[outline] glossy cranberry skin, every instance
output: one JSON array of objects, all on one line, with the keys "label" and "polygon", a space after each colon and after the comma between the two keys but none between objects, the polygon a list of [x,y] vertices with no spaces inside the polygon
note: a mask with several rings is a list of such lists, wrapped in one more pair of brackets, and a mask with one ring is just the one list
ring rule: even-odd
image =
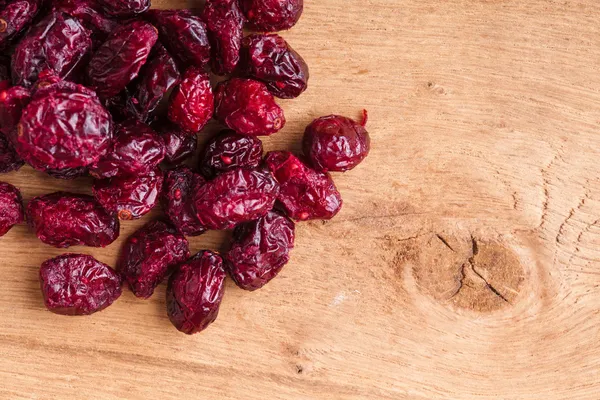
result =
[{"label": "glossy cranberry skin", "polygon": [[285,124],[285,119],[283,109],[277,105],[272,94],[268,90],[265,84],[251,79],[234,78],[217,85],[215,100],[215,117],[226,126],[241,134],[255,136],[270,135],[280,130]]},{"label": "glossy cranberry skin", "polygon": [[197,217],[200,223],[210,229],[231,229],[238,223],[250,221],[259,218],[272,209],[279,192],[279,186],[271,174],[265,170],[258,170],[236,169],[222,174],[204,184],[196,184],[194,203]]},{"label": "glossy cranberry skin", "polygon": [[168,114],[169,120],[176,124],[182,129],[193,134],[200,131],[212,117],[214,108],[214,98],[208,74],[196,67],[190,67],[185,71],[182,81],[174,90],[170,98],[169,103]]},{"label": "glossy cranberry skin", "polygon": [[220,173],[239,168],[253,169],[259,166],[262,160],[263,148],[261,140],[256,137],[238,134],[231,130],[224,130],[207,142],[201,155],[199,165],[200,172],[206,177],[211,179]]},{"label": "glossy cranberry skin", "polygon": [[225,273],[222,259],[218,254],[204,249],[179,267],[177,271],[170,277],[167,290],[167,313],[172,324],[180,331],[189,335],[197,333],[205,329],[217,318],[224,290]]},{"label": "glossy cranberry skin", "polygon": [[44,243],[60,248],[65,248],[76,245],[84,245],[94,247],[104,247],[112,243],[118,238],[120,225],[116,215],[108,213],[92,196],[63,192],[57,192],[35,198],[28,203],[27,210],[27,220],[36,232],[36,236]]},{"label": "glossy cranberry skin", "polygon": [[215,74],[220,75],[231,74],[235,69],[239,61],[240,55],[240,49],[243,36],[243,27],[245,18],[240,8],[238,0],[207,0],[205,6],[202,17],[206,24],[208,31],[208,37],[210,42],[212,55],[211,64],[212,70]]},{"label": "glossy cranberry skin", "polygon": [[15,131],[23,110],[31,100],[31,93],[29,90],[19,86],[14,86],[6,90],[0,91],[0,132],[10,138],[15,137]]},{"label": "glossy cranberry skin", "polygon": [[0,182],[0,236],[4,235],[15,225],[24,221],[24,212],[23,203],[20,191],[12,185],[4,182]]},{"label": "glossy cranberry skin", "polygon": [[242,8],[248,20],[248,25],[251,30],[263,32],[271,32],[285,30],[289,29],[295,25],[299,19],[303,10],[303,0],[240,0]]},{"label": "glossy cranberry skin", "polygon": [[8,140],[4,135],[0,135],[0,173],[6,173],[20,169],[24,165],[24,161],[20,158]]},{"label": "glossy cranberry skin", "polygon": [[281,186],[280,193],[277,200],[290,218],[301,221],[316,219],[330,219],[338,213],[342,206],[342,198],[329,174],[313,170],[291,153],[284,151],[275,151],[267,154],[265,161],[271,171]]},{"label": "glossy cranberry skin", "polygon": [[161,221],[152,221],[141,228],[128,238],[122,250],[119,260],[117,269],[137,297],[148,299],[153,293],[155,289],[173,269],[176,265],[186,260],[190,254],[187,240],[171,226]]},{"label": "glossy cranberry skin", "polygon": [[137,20],[121,26],[114,31],[92,56],[87,69],[87,76],[90,87],[95,90],[101,98],[107,99],[116,95],[125,88],[128,83],[136,77],[150,54],[151,50],[158,38],[158,33],[152,25],[144,21]]},{"label": "glossy cranberry skin", "polygon": [[40,284],[46,308],[53,313],[65,315],[88,315],[104,309],[121,296],[121,281],[119,276],[112,268],[88,255],[68,253],[45,261],[40,267]]},{"label": "glossy cranberry skin", "polygon": [[0,12],[0,49],[6,47],[14,37],[25,30],[32,22],[38,12],[40,4],[40,0],[15,0],[7,2]]},{"label": "glossy cranberry skin", "polygon": [[203,233],[207,230],[200,222],[195,212],[193,201],[195,193],[194,189],[201,186],[205,183],[204,179],[201,175],[194,173],[188,166],[181,166],[177,168],[167,172],[165,176],[164,189],[162,199],[163,210],[174,226],[182,233],[187,236],[197,236]]},{"label": "glossy cranberry skin", "polygon": [[309,76],[309,69],[303,58],[297,52],[293,50],[283,38],[276,34],[254,34],[244,38],[242,52],[242,69],[251,77],[265,83],[271,93],[280,98],[289,99],[298,97],[307,88]]},{"label": "glossy cranberry skin", "polygon": [[80,167],[78,168],[52,169],[45,170],[46,173],[54,178],[66,180],[71,180],[85,176],[87,176],[88,172],[88,167]]},{"label": "glossy cranberry skin", "polygon": [[92,31],[92,38],[95,48],[102,44],[108,35],[114,31],[119,25],[118,21],[107,16],[95,0],[54,0],[53,5],[54,9],[68,14],[76,18],[87,28]]},{"label": "glossy cranberry skin", "polygon": [[290,250],[294,247],[295,229],[294,223],[278,211],[272,211],[257,220],[238,225],[234,231],[230,249],[225,256],[225,265],[231,277],[241,289],[253,291],[262,287],[275,277],[289,260]]},{"label": "glossy cranberry skin", "polygon": [[150,8],[150,0],[98,0],[107,14],[117,17],[132,17],[139,14],[143,13]]},{"label": "glossy cranberry skin", "polygon": [[161,170],[157,170],[152,172],[141,175],[122,175],[107,179],[95,180],[92,188],[95,198],[110,212],[117,213],[120,220],[128,220],[137,219],[150,212],[156,204],[162,189],[163,177]]},{"label": "glossy cranberry skin", "polygon": [[197,139],[195,135],[190,135],[176,126],[171,124],[165,124],[158,128],[160,134],[165,144],[165,161],[171,165],[174,166],[178,165],[193,155],[197,148]]}]

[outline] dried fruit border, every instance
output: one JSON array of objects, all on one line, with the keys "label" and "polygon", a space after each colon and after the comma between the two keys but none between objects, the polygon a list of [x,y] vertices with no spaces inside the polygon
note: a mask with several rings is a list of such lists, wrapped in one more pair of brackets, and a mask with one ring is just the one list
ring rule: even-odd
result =
[{"label": "dried fruit border", "polygon": [[[94,177],[93,196],[57,192],[34,198],[25,208],[18,188],[0,181],[0,236],[25,219],[42,242],[58,248],[80,245],[105,248],[119,237],[120,221],[140,218],[161,201],[166,218],[149,222],[126,240],[115,270],[88,255],[67,253],[43,262],[39,272],[45,307],[60,315],[88,315],[110,306],[121,294],[124,282],[138,298],[148,299],[159,284],[168,278],[167,313],[175,328],[187,334],[199,333],[217,318],[227,273],[242,290],[258,290],[276,276],[289,260],[295,237],[295,221],[333,218],[342,207],[342,199],[329,172],[345,172],[357,166],[370,152],[366,110],[361,124],[336,114],[316,119],[306,129],[302,144],[303,156],[280,150],[264,154],[260,137],[275,134],[283,128],[287,119],[274,98],[293,99],[306,91],[310,72],[304,60],[276,31],[293,28],[303,12],[303,0],[207,0],[204,10],[150,10],[150,0],[0,0],[0,173],[16,171],[25,163],[58,179],[71,179],[86,175]],[[210,230],[234,229],[229,250],[223,255],[205,249],[191,257],[186,236],[196,236]],[[197,169],[184,164],[196,152],[197,136],[212,117],[223,125],[222,131],[209,140],[201,152]],[[211,74],[225,77],[215,88],[211,83]],[[255,31],[244,37],[244,28]]]}]

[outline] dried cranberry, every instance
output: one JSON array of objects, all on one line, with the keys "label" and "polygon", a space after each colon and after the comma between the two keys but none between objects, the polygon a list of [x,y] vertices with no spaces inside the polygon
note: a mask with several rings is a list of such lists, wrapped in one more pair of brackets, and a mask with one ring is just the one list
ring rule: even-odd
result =
[{"label": "dried cranberry", "polygon": [[20,191],[12,185],[4,182],[0,182],[0,236],[4,235],[15,225],[24,221],[24,212],[23,203]]},{"label": "dried cranberry", "polygon": [[282,37],[276,34],[254,34],[244,38],[242,52],[243,68],[246,74],[253,78],[264,82],[271,93],[280,98],[289,99],[298,97],[307,87],[309,76],[308,66],[300,55],[290,47]]},{"label": "dried cranberry", "polygon": [[194,154],[197,147],[197,139],[195,135],[190,135],[179,128],[171,124],[163,124],[158,128],[159,132],[165,143],[165,161],[172,165],[177,165]]},{"label": "dried cranberry", "polygon": [[212,57],[211,62],[213,73],[220,75],[231,74],[238,63],[241,43],[243,36],[243,27],[245,18],[240,8],[237,0],[207,0],[202,17],[206,24],[208,31],[208,36],[211,46]]},{"label": "dried cranberry", "polygon": [[40,0],[14,0],[8,2],[4,8],[0,12],[0,48],[6,47],[15,36],[26,29],[30,25],[37,14],[40,6]]},{"label": "dried cranberry", "polygon": [[214,108],[214,98],[208,74],[204,73],[199,67],[190,67],[185,72],[181,83],[176,87],[171,96],[169,102],[168,116],[171,121],[186,131],[193,133],[200,131],[212,117]]},{"label": "dried cranberry", "polygon": [[10,59],[5,56],[0,56],[0,92],[9,89],[12,85],[10,73]]},{"label": "dried cranberry", "polygon": [[207,142],[200,158],[199,168],[201,173],[208,178],[213,178],[220,173],[238,168],[254,168],[258,167],[262,160],[263,150],[262,142],[256,137],[238,134],[231,130],[224,130]]},{"label": "dried cranberry", "polygon": [[162,171],[158,170],[141,175],[127,175],[117,176],[109,179],[95,180],[93,187],[94,196],[108,211],[117,213],[120,220],[128,220],[137,219],[150,212],[155,205],[161,192],[163,180]]},{"label": "dried cranberry", "polygon": [[261,82],[249,79],[234,78],[217,85],[215,100],[215,117],[228,127],[241,134],[256,136],[273,134],[280,130],[285,124],[285,119],[283,109],[277,105],[272,95],[267,89],[266,85]]},{"label": "dried cranberry", "polygon": [[150,8],[150,0],[98,0],[107,14],[118,17],[128,17],[143,13]]},{"label": "dried cranberry", "polygon": [[29,90],[19,86],[15,86],[0,92],[0,132],[11,138],[14,136],[14,132],[20,119],[23,110],[31,100],[31,94]]},{"label": "dried cranberry", "polygon": [[257,220],[238,225],[234,230],[231,247],[225,256],[225,265],[236,284],[243,289],[254,290],[261,288],[278,274],[283,267],[289,260],[289,252],[294,247],[295,227],[291,220],[276,211],[272,211]]},{"label": "dried cranberry", "polygon": [[40,278],[41,288],[46,308],[54,313],[66,315],[88,315],[104,309],[114,302],[121,294],[121,282],[119,276],[112,268],[88,255],[68,253],[45,261],[40,267]]},{"label": "dried cranberry", "polygon": [[206,228],[201,224],[195,212],[193,204],[194,198],[194,188],[202,186],[205,182],[201,175],[194,173],[188,166],[181,166],[166,173],[164,185],[164,190],[162,198],[163,210],[175,227],[182,233],[187,236],[197,236],[205,232]]},{"label": "dried cranberry", "polygon": [[125,88],[130,81],[135,78],[146,61],[158,37],[156,29],[149,23],[142,21],[133,21],[116,29],[93,55],[87,69],[87,75],[90,86],[97,91],[99,96],[106,99],[116,95]]},{"label": "dried cranberry", "polygon": [[104,247],[115,241],[119,235],[119,222],[114,214],[109,214],[92,196],[61,192],[57,192],[35,198],[28,203],[27,210],[27,219],[36,232],[37,237],[43,242],[56,247],[63,248],[75,245],[84,245],[94,247]]},{"label": "dried cranberry", "polygon": [[282,205],[288,216],[296,220],[330,219],[338,213],[342,206],[342,198],[329,174],[316,171],[308,167],[297,157],[286,151],[269,152],[265,159],[267,165],[281,186],[280,193],[277,200]]},{"label": "dried cranberry", "polygon": [[285,30],[289,29],[295,25],[301,16],[303,9],[303,0],[241,0],[242,8],[248,20],[250,29],[263,32],[269,32]]},{"label": "dried cranberry", "polygon": [[254,220],[266,214],[273,206],[279,192],[279,186],[271,174],[265,170],[257,170],[237,169],[220,174],[215,179],[204,184],[196,183],[194,204],[199,222],[209,229],[230,229],[239,223]]},{"label": "dried cranberry", "polygon": [[88,167],[80,167],[78,168],[51,169],[44,170],[46,173],[54,178],[66,180],[71,180],[85,176],[87,176],[88,172]]},{"label": "dried cranberry", "polygon": [[105,15],[95,0],[53,0],[53,5],[56,10],[66,13],[76,18],[85,26],[92,31],[92,38],[94,45],[96,49],[104,40],[111,33],[118,27],[118,22]]},{"label": "dried cranberry", "polygon": [[177,271],[170,277],[167,290],[167,313],[173,325],[180,331],[189,335],[197,333],[203,330],[216,320],[224,291],[225,272],[223,268],[223,259],[217,254],[206,250],[200,252],[179,267]]},{"label": "dried cranberry", "polygon": [[120,256],[117,269],[137,297],[148,298],[153,294],[154,290],[164,279],[176,265],[186,260],[190,254],[187,240],[172,227],[160,221],[152,221],[144,226],[129,237],[125,244]]},{"label": "dried cranberry", "polygon": [[20,158],[16,152],[13,147],[4,135],[0,135],[0,173],[5,173],[18,170],[24,165],[24,161]]}]

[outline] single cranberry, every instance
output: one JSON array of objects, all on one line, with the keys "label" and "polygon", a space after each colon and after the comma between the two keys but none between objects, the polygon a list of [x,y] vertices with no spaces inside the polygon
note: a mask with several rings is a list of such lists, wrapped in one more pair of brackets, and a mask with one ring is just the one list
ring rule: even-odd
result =
[{"label": "single cranberry", "polygon": [[214,108],[214,98],[208,74],[201,69],[196,67],[190,67],[185,72],[181,83],[174,90],[170,98],[169,103],[168,116],[170,120],[184,130],[193,134],[200,131],[212,117]]},{"label": "single cranberry", "polygon": [[20,119],[23,110],[31,100],[31,93],[29,90],[19,86],[14,86],[6,90],[0,91],[0,132],[10,138],[15,136],[17,125]]},{"label": "single cranberry", "polygon": [[77,168],[51,169],[44,170],[46,173],[54,178],[66,180],[72,180],[78,178],[83,177],[88,175],[88,167],[79,167]]},{"label": "single cranberry", "polygon": [[150,8],[150,0],[98,0],[107,14],[117,17],[132,17],[145,12]]},{"label": "single cranberry", "polygon": [[241,6],[248,20],[248,24],[251,30],[263,32],[271,32],[285,30],[289,29],[295,25],[301,16],[303,9],[303,0],[241,0]]},{"label": "single cranberry", "polygon": [[12,185],[4,182],[0,182],[0,210],[3,210],[0,213],[0,236],[4,235],[15,225],[24,221],[24,212],[23,203],[20,191]]},{"label": "single cranberry", "polygon": [[113,32],[117,28],[119,24],[117,20],[105,15],[100,5],[94,0],[53,0],[53,8],[68,14],[76,18],[87,28],[92,31],[92,39],[94,48],[98,48],[102,44],[109,34]]},{"label": "single cranberry", "polygon": [[218,75],[224,75],[233,73],[238,63],[240,56],[240,48],[243,36],[243,27],[245,18],[240,8],[238,0],[207,0],[202,17],[206,24],[208,31],[208,37],[210,42],[212,57],[211,61],[212,71]]},{"label": "single cranberry", "polygon": [[199,167],[201,173],[210,180],[220,173],[232,170],[238,168],[247,168],[251,169],[259,166],[262,160],[263,148],[261,140],[256,137],[238,134],[231,130],[223,130],[216,136],[209,140],[205,146],[200,158]]},{"label": "single cranberry", "polygon": [[0,134],[0,173],[6,173],[20,169],[24,165],[24,161],[20,158],[10,143],[5,136]]},{"label": "single cranberry", "polygon": [[206,228],[201,224],[195,212],[193,203],[195,194],[194,189],[204,184],[205,182],[202,176],[193,172],[188,166],[181,166],[177,168],[167,172],[165,176],[164,189],[162,198],[163,210],[175,227],[182,233],[187,236],[197,236],[207,231]]},{"label": "single cranberry", "polygon": [[173,124],[166,124],[164,123],[159,125],[157,129],[165,144],[165,161],[173,166],[179,165],[195,153],[197,146],[197,139],[195,135],[190,135]]},{"label": "single cranberry", "polygon": [[0,48],[3,48],[10,44],[10,41],[23,31],[30,25],[37,14],[40,7],[40,0],[13,0],[8,2],[0,11]]}]

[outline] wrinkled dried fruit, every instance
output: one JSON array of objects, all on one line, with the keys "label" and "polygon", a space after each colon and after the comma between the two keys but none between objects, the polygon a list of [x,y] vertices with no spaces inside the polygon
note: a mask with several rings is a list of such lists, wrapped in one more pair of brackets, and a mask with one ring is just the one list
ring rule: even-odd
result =
[{"label": "wrinkled dried fruit", "polygon": [[24,161],[20,158],[16,152],[13,147],[4,135],[0,135],[0,173],[6,173],[20,169],[24,165]]},{"label": "wrinkled dried fruit", "polygon": [[298,97],[307,87],[309,76],[308,66],[300,55],[290,47],[282,37],[276,34],[254,34],[244,38],[243,43],[242,56],[243,70],[249,76],[265,83],[271,93],[280,98],[289,99]]},{"label": "wrinkled dried fruit", "polygon": [[44,170],[46,173],[51,176],[58,179],[71,180],[88,175],[88,167],[80,167],[78,168],[53,169]]},{"label": "wrinkled dried fruit", "polygon": [[105,15],[98,4],[93,0],[54,0],[53,5],[56,10],[66,13],[76,18],[85,26],[93,32],[92,37],[95,49],[107,38],[106,37],[116,29],[119,24],[116,20],[110,18]]},{"label": "wrinkled dried fruit", "polygon": [[195,67],[191,67],[186,70],[183,76],[182,82],[175,88],[170,98],[168,113],[169,120],[176,124],[184,130],[193,134],[201,130],[212,117],[214,108],[214,98],[208,75],[199,68]]},{"label": "wrinkled dried fruit", "polygon": [[257,170],[237,169],[220,174],[215,179],[204,184],[196,184],[194,204],[199,222],[209,229],[230,229],[239,223],[254,220],[264,215],[272,209],[279,192],[279,186],[271,174],[265,170]]},{"label": "wrinkled dried fruit", "polygon": [[31,95],[30,91],[19,86],[15,86],[0,92],[0,132],[10,138],[14,136],[14,132],[20,119],[22,112],[25,107],[31,101]]},{"label": "wrinkled dried fruit", "polygon": [[338,213],[342,206],[342,198],[329,174],[315,171],[307,166],[298,158],[289,152],[283,151],[269,152],[265,158],[267,165],[281,186],[280,192],[277,200],[290,218],[302,221],[314,219],[330,219]]},{"label": "wrinkled dried fruit", "polygon": [[241,0],[241,6],[247,18],[250,29],[262,32],[271,32],[285,30],[289,29],[297,23],[303,11],[303,0]]},{"label": "wrinkled dried fruit", "polygon": [[262,160],[263,150],[262,142],[258,138],[250,136],[238,134],[231,130],[224,130],[207,142],[200,158],[199,167],[201,173],[210,180],[220,173],[238,168],[245,168],[250,169],[258,167]]},{"label": "wrinkled dried fruit", "polygon": [[12,185],[4,182],[0,182],[0,236],[4,235],[15,225],[24,221],[24,212],[23,203],[20,191]]},{"label": "wrinkled dried fruit", "polygon": [[212,56],[211,61],[212,71],[216,74],[220,75],[231,74],[235,69],[238,63],[239,59],[240,48],[243,36],[243,27],[245,18],[240,8],[237,0],[207,0],[204,8],[202,17],[206,24],[208,31],[208,36],[210,43]]},{"label": "wrinkled dried fruit", "polygon": [[217,254],[207,250],[200,252],[179,267],[169,280],[167,291],[167,313],[174,326],[180,331],[189,335],[197,333],[203,330],[216,320],[224,291],[225,272],[223,268],[223,259]]},{"label": "wrinkled dried fruit", "polygon": [[289,260],[289,252],[294,247],[295,227],[293,221],[276,211],[272,211],[257,220],[238,225],[234,231],[230,250],[225,255],[225,265],[230,275],[239,287],[251,291],[261,288],[278,274],[283,267]]},{"label": "wrinkled dried fruit", "polygon": [[150,212],[156,204],[162,189],[163,178],[162,171],[158,170],[141,175],[127,175],[117,176],[109,179],[95,180],[93,186],[93,192],[95,197],[108,211],[116,213],[120,220],[128,220],[137,219]]},{"label": "wrinkled dried fruit", "polygon": [[40,267],[40,284],[46,308],[54,313],[66,315],[88,315],[104,309],[114,302],[121,294],[121,281],[117,273],[107,265],[98,261],[91,256],[82,254],[73,254],[69,253],[47,260]]},{"label": "wrinkled dried fruit", "polygon": [[195,212],[193,203],[194,199],[194,188],[201,186],[205,183],[203,177],[195,173],[187,166],[182,166],[167,172],[165,176],[164,189],[162,198],[163,210],[175,227],[182,233],[187,236],[197,236],[205,232],[206,228],[201,224]]},{"label": "wrinkled dried fruit", "polygon": [[283,109],[277,105],[272,95],[267,89],[266,85],[261,82],[249,79],[234,78],[217,85],[215,100],[215,117],[226,126],[241,134],[256,136],[273,134],[280,130],[285,124],[285,119]]},{"label": "wrinkled dried fruit", "polygon": [[150,0],[98,0],[107,14],[118,17],[130,17],[146,12],[150,7]]},{"label": "wrinkled dried fruit", "polygon": [[64,248],[75,245],[84,245],[94,247],[104,247],[112,243],[118,238],[120,225],[118,220],[114,214],[109,214],[92,196],[62,192],[57,192],[35,198],[28,203],[27,210],[27,220],[34,229],[38,238],[44,243],[60,248]]},{"label": "wrinkled dried fruit", "polygon": [[0,11],[0,48],[6,47],[15,36],[26,29],[32,22],[38,11],[40,4],[40,0],[14,0],[8,2],[4,8]]},{"label": "wrinkled dried fruit", "polygon": [[161,221],[152,221],[144,226],[129,237],[125,244],[120,256],[117,269],[137,297],[148,298],[153,294],[154,290],[172,270],[176,265],[186,260],[190,256],[187,240],[172,227]]},{"label": "wrinkled dried fruit", "polygon": [[195,153],[197,146],[197,139],[195,135],[190,135],[179,128],[171,124],[164,124],[159,126],[158,130],[165,143],[165,161],[174,166],[178,165]]},{"label": "wrinkled dried fruit", "polygon": [[136,77],[149,56],[151,50],[158,38],[156,28],[144,21],[135,21],[121,26],[115,30],[93,55],[87,69],[88,82],[101,98],[107,99],[116,95],[125,88],[128,83]]}]

